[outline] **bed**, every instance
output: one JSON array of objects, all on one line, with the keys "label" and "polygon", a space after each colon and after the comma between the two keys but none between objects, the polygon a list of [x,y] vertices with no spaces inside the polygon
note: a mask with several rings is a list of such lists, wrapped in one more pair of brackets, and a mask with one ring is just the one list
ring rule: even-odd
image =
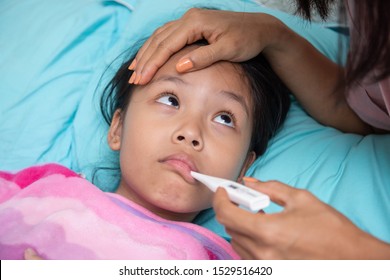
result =
[{"label": "bed", "polygon": [[[348,44],[348,38],[318,23],[309,23],[290,15],[261,6],[253,0],[164,0],[116,0],[19,0],[2,0],[0,7],[0,170],[15,171],[33,165],[53,162],[61,164],[83,174],[91,181],[96,167],[106,163],[108,150],[104,133],[105,126],[99,112],[98,95],[104,82],[114,73],[118,56],[144,38],[148,37],[156,28],[166,22],[179,17],[190,7],[209,7],[239,11],[263,12],[275,15],[310,42],[332,60],[341,62],[346,59],[338,54],[340,46]],[[364,137],[352,134],[344,134],[334,129],[322,126],[305,113],[296,101],[292,99],[292,105],[285,124],[270,144],[268,151],[252,165],[247,174],[263,180],[278,180],[298,188],[309,190],[322,200],[339,210],[362,229],[385,241],[390,243],[390,135],[372,135]],[[213,210],[208,210],[197,218],[196,222],[229,239],[222,226],[215,221]],[[102,175],[96,184],[104,191],[113,191],[115,178]],[[280,207],[273,204],[265,210],[270,213],[280,211]]]}]

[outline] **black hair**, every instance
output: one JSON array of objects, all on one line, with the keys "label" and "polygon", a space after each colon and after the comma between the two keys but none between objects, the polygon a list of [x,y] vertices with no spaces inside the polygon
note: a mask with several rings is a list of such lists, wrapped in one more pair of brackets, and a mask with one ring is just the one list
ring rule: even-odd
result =
[{"label": "black hair", "polygon": [[263,155],[267,148],[269,142],[277,132],[285,120],[290,104],[289,90],[287,88],[273,70],[268,62],[262,54],[261,54],[245,62],[238,63],[240,66],[250,88],[253,110],[253,124],[250,150],[255,151],[257,157]]},{"label": "black hair", "polygon": [[[245,62],[235,63],[240,69],[245,82],[249,85],[253,106],[253,124],[251,141],[249,151],[254,151],[257,157],[263,155],[267,148],[269,140],[274,136],[285,119],[290,105],[289,91],[280,79],[272,69],[268,62],[262,54],[261,54]],[[105,88],[100,101],[100,107],[104,118],[107,124],[110,125],[114,112],[120,108],[122,112],[126,112],[133,91],[136,86],[128,83],[133,71],[127,69],[134,58],[132,57],[124,62],[115,75]],[[206,44],[202,41],[194,44],[199,45]]]}]

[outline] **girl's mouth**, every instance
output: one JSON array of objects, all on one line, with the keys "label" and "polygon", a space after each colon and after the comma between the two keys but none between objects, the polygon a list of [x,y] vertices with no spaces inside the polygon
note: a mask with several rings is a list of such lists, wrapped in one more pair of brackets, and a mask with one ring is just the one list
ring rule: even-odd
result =
[{"label": "girl's mouth", "polygon": [[193,171],[197,172],[197,169],[190,157],[184,154],[177,154],[175,155],[170,156],[159,161],[162,163],[166,164],[171,167],[174,171],[181,175],[185,181],[191,184],[193,184],[197,181],[191,176],[190,172]]}]

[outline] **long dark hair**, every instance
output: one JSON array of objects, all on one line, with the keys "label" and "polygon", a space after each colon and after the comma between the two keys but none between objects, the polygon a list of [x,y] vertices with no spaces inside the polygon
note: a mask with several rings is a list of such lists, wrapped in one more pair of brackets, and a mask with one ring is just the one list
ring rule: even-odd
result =
[{"label": "long dark hair", "polygon": [[[247,82],[251,90],[251,95],[253,106],[253,114],[254,118],[253,122],[252,137],[250,147],[250,151],[255,151],[257,156],[262,155],[266,150],[269,141],[275,134],[284,121],[286,117],[290,104],[289,91],[272,69],[267,60],[261,54],[256,57],[245,62],[237,63],[237,66],[241,68],[242,74],[244,79],[243,82]],[[102,96],[100,100],[100,107],[104,118],[108,125],[110,125],[114,112],[119,108],[122,112],[126,112],[133,91],[136,86],[128,83],[133,71],[127,69],[134,57],[132,57],[124,62],[115,75],[105,88]],[[204,41],[195,43],[199,45],[205,45]]]},{"label": "long dark hair", "polygon": [[382,80],[390,75],[390,23],[389,19],[390,1],[384,0],[360,0],[353,1],[353,5],[343,5],[342,1],[338,0],[296,0],[297,12],[304,17],[310,20],[312,17],[312,11],[316,10],[320,16],[324,19],[328,17],[331,5],[339,4],[340,17],[345,21],[347,12],[353,15],[353,24],[354,33],[351,37],[350,48],[346,70],[346,82],[348,86],[364,79],[371,71],[376,70],[376,76],[372,78],[372,82]]},{"label": "long dark hair", "polygon": [[273,70],[268,62],[262,54],[260,54],[252,59],[239,64],[247,81],[252,93],[253,115],[254,116],[253,123],[252,136],[250,150],[255,151],[257,157],[263,155],[267,148],[269,141],[276,133],[285,120],[290,104],[289,90],[287,88]]}]

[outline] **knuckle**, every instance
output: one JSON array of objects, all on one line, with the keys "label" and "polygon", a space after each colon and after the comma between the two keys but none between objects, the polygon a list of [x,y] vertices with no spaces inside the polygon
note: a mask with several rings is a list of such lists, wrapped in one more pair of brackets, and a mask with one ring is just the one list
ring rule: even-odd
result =
[{"label": "knuckle", "polygon": [[271,180],[267,181],[267,184],[271,187],[276,187],[281,183],[279,181],[275,180]]},{"label": "knuckle", "polygon": [[202,17],[204,13],[205,10],[200,8],[191,8],[184,14],[183,19],[184,19],[193,25],[196,25],[201,23],[205,21],[204,20]]},{"label": "knuckle", "polygon": [[159,36],[157,35],[160,34],[164,29],[165,25],[159,27],[153,32],[153,36],[155,37]]},{"label": "knuckle", "polygon": [[164,31],[165,29],[166,31],[166,28],[173,24],[176,21],[169,21],[164,24],[160,26],[156,29],[155,30],[152,35],[154,36]]},{"label": "knuckle", "polygon": [[278,259],[278,255],[276,251],[276,250],[271,247],[268,247],[261,250],[263,251],[256,256],[256,257],[260,259],[271,260]]},{"label": "knuckle", "polygon": [[173,52],[170,48],[169,46],[169,42],[166,41],[168,40],[162,39],[157,33],[153,39],[151,43],[151,45],[154,49],[158,50],[167,51],[170,55],[174,53]]},{"label": "knuckle", "polygon": [[301,189],[297,190],[294,194],[294,199],[295,199],[299,201],[305,201],[310,200],[312,195],[311,194],[308,190]]},{"label": "knuckle", "polygon": [[161,34],[158,33],[154,35],[153,34],[152,39],[150,43],[152,46],[157,47],[161,42],[163,40]]},{"label": "knuckle", "polygon": [[216,57],[216,55],[217,55],[215,50],[213,48],[209,48],[208,57],[210,61],[214,61]]},{"label": "knuckle", "polygon": [[142,71],[142,76],[145,77],[151,75],[149,76],[153,76],[156,73],[159,68],[159,66],[154,62],[147,62],[144,67]]},{"label": "knuckle", "polygon": [[164,40],[162,40],[158,42],[156,46],[157,46],[158,49],[165,49],[167,44],[168,43]]},{"label": "knuckle", "polygon": [[201,9],[197,8],[190,8],[185,14],[184,16],[189,17],[195,16],[199,14],[197,13],[199,13]]}]

